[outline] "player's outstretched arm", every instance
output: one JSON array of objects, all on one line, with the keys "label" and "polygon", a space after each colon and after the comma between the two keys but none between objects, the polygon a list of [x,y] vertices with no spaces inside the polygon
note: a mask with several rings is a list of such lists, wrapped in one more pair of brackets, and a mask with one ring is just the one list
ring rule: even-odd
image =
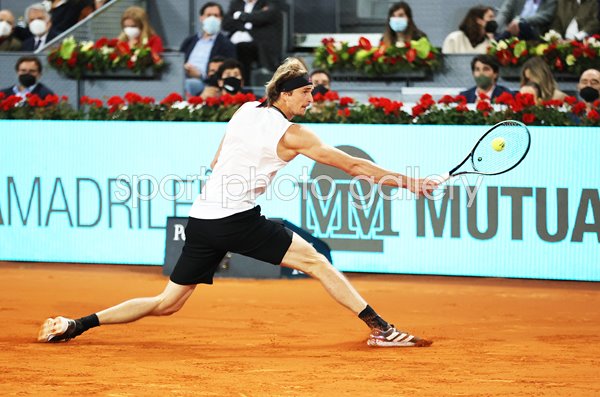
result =
[{"label": "player's outstretched arm", "polygon": [[402,174],[387,170],[368,160],[352,156],[323,142],[316,134],[307,128],[300,125],[293,124],[284,135],[278,147],[278,153],[282,159],[289,161],[299,154],[304,155],[320,163],[333,166],[342,170],[354,177],[359,176],[373,177],[374,182],[397,187],[405,188],[419,195],[427,192],[431,193],[437,186],[438,182],[427,179],[414,179]]}]

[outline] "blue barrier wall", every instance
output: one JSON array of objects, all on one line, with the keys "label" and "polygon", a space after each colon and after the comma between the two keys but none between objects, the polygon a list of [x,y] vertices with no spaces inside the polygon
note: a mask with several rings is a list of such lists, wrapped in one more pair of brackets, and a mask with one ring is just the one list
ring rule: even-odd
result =
[{"label": "blue barrier wall", "polygon": [[[600,204],[598,189],[600,183],[599,130],[590,128],[532,127],[532,146],[529,155],[519,167],[504,176],[458,179],[439,191],[434,200],[416,200],[404,190],[386,189],[369,196],[370,206],[360,207],[360,188],[343,175],[305,158],[296,158],[277,176],[271,189],[259,201],[266,216],[285,218],[313,232],[331,244],[335,266],[344,271],[513,277],[600,281]],[[0,260],[98,263],[163,264],[166,216],[186,216],[192,202],[201,189],[204,176],[225,129],[225,123],[201,123],[2,121],[0,125]],[[456,126],[310,125],[326,142],[371,159],[390,170],[424,176],[445,171],[461,160],[486,127]],[[334,189],[324,176],[331,176],[335,181]],[[315,194],[328,195],[327,199],[315,200]]]}]

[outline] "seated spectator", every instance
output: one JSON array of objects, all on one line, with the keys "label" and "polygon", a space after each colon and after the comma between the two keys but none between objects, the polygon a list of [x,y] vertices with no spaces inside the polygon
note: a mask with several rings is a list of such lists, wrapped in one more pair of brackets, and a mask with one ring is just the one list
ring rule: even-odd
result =
[{"label": "seated spectator", "polygon": [[52,27],[51,18],[45,6],[41,3],[35,3],[27,8],[25,12],[26,21],[29,29],[32,35],[24,41],[23,40],[22,51],[26,51],[33,52],[43,47],[58,35]]},{"label": "seated spectator", "polygon": [[25,98],[28,94],[37,95],[42,99],[49,95],[55,94],[47,87],[41,83],[39,81],[42,75],[42,65],[37,57],[29,56],[25,56],[18,59],[15,66],[15,69],[17,73],[18,83],[11,87],[5,88],[0,91],[6,96],[16,95]]},{"label": "seated spectator", "polygon": [[445,38],[442,48],[442,52],[446,54],[471,54],[476,53],[485,54],[490,43],[497,29],[497,25],[493,8],[486,6],[475,6],[470,9],[459,26],[459,30],[451,33]]},{"label": "seated spectator", "polygon": [[563,100],[566,96],[566,94],[558,89],[558,85],[552,74],[551,70],[545,61],[540,57],[532,57],[525,62],[522,67],[520,84],[522,86],[529,82],[533,82],[539,85],[541,90],[540,95],[541,100],[545,101],[553,99],[556,100]]},{"label": "seated spectator", "polygon": [[7,10],[0,10],[0,51],[19,51],[22,46],[22,42],[17,38],[13,34],[15,25],[15,21],[14,16],[11,11]]},{"label": "seated spectator", "polygon": [[514,36],[524,40],[535,40],[548,31],[548,28],[554,18],[557,4],[557,0],[505,0],[499,10],[496,19],[499,27],[503,33],[499,35],[498,39],[505,39]]},{"label": "seated spectator", "polygon": [[582,73],[577,87],[580,99],[581,98],[586,104],[589,111],[594,105],[594,102],[600,98],[600,71],[596,69],[588,69]]},{"label": "seated spectator", "polygon": [[492,101],[503,93],[506,92],[513,94],[511,90],[501,85],[497,85],[497,81],[499,76],[499,66],[497,62],[492,56],[482,54],[476,56],[472,59],[471,66],[472,74],[477,85],[459,94],[466,97],[468,103],[476,103],[479,99],[481,94],[483,94]]},{"label": "seated spectator", "polygon": [[382,39],[383,44],[390,46],[404,46],[404,43],[413,40],[417,40],[422,37],[426,37],[426,34],[417,28],[412,16],[412,11],[410,7],[406,2],[403,1],[393,4],[388,11],[388,19]]},{"label": "seated spectator", "polygon": [[186,74],[185,90],[188,95],[195,96],[202,92],[205,86],[208,75],[207,67],[210,60],[218,56],[225,58],[236,58],[235,47],[226,36],[221,33],[221,25],[223,14],[222,8],[219,4],[212,2],[207,2],[202,7],[200,11],[199,18],[202,29],[199,33],[193,35],[185,39],[180,48],[180,52],[185,53],[185,62],[184,66]]},{"label": "seated spectator", "polygon": [[124,11],[121,20],[121,25],[123,32],[119,37],[120,41],[127,42],[131,48],[142,47],[148,46],[153,52],[158,53],[163,52],[163,48],[162,39],[158,36],[150,25],[148,16],[143,8],[136,6],[131,6]]},{"label": "seated spectator", "polygon": [[558,0],[557,10],[553,21],[550,28],[561,34],[562,37],[571,40],[582,40],[588,36],[600,33],[600,22],[598,19],[599,6],[597,0]]},{"label": "seated spectator", "polygon": [[541,93],[541,88],[537,83],[531,82],[529,82],[524,85],[520,87],[519,92],[522,94],[527,94],[532,95],[536,104],[539,104],[541,101],[540,97]]},{"label": "seated spectator", "polygon": [[319,93],[323,95],[327,93],[327,92],[331,90],[331,78],[330,74],[326,71],[321,69],[317,69],[312,71],[310,75],[310,80],[314,87],[312,93],[313,96]]},{"label": "seated spectator", "polygon": [[281,10],[277,1],[265,0],[231,0],[227,14],[223,21],[223,29],[231,33],[230,40],[236,46],[237,58],[242,63],[244,81],[250,82],[252,65],[255,61],[259,68],[266,69],[270,74],[276,70],[281,60],[283,33],[283,20]]},{"label": "seated spectator", "polygon": [[67,30],[94,11],[95,7],[94,0],[54,0],[46,2],[50,4],[50,10],[52,25],[53,29],[59,34]]},{"label": "seated spectator", "polygon": [[204,89],[200,95],[204,100],[208,97],[218,97],[219,95],[220,89],[218,81],[219,77],[218,73],[219,69],[226,59],[220,56],[216,56],[208,62],[207,70],[207,74]]},{"label": "seated spectator", "polygon": [[244,88],[244,81],[242,71],[242,64],[238,61],[234,59],[226,59],[217,71],[219,91],[214,91],[214,95],[211,97],[219,97],[226,94],[233,95],[240,93],[252,93],[252,91]]}]

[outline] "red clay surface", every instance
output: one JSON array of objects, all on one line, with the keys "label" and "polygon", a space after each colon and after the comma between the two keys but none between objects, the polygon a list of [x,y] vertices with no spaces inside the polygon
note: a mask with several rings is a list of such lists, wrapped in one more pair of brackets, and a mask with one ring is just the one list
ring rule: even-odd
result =
[{"label": "red clay surface", "polygon": [[217,279],[214,286],[199,286],[187,305],[173,317],[147,318],[133,324],[99,327],[65,344],[41,344],[35,342],[39,324],[49,315],[83,316],[132,297],[153,295],[161,291],[167,279],[154,267],[5,263],[0,263],[2,286],[0,294],[0,396],[69,396],[437,396],[600,396],[600,283],[409,276],[349,275],[350,280],[380,314],[400,327],[436,341],[431,348],[376,349],[365,345],[368,328],[348,311],[335,303],[315,280],[245,280]]}]

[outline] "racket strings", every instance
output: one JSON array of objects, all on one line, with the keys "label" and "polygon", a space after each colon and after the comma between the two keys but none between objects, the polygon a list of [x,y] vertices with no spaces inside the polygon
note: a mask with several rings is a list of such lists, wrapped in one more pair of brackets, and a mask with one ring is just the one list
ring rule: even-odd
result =
[{"label": "racket strings", "polygon": [[530,136],[526,127],[519,123],[511,122],[507,121],[499,125],[484,136],[473,151],[472,162],[473,168],[478,172],[489,174],[501,173],[510,169],[517,165],[524,157],[527,153],[530,143]]}]

